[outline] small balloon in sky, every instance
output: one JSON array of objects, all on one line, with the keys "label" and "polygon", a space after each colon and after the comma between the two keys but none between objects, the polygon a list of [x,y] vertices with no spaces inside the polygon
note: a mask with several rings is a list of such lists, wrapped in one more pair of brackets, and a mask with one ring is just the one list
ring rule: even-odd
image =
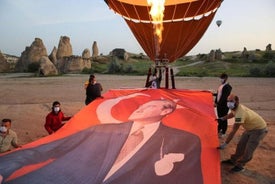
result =
[{"label": "small balloon in sky", "polygon": [[216,23],[219,28],[222,23],[222,21],[221,20],[217,20]]}]

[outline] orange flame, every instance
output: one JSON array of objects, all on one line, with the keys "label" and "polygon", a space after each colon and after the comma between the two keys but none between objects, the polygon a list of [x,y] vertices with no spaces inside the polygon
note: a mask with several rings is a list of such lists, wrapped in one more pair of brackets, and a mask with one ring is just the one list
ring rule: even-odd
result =
[{"label": "orange flame", "polygon": [[154,28],[154,32],[158,39],[157,38],[158,46],[158,50],[159,52],[159,47],[162,41],[162,32],[164,28],[163,27],[163,21],[165,5],[165,0],[147,0],[148,5],[151,6],[150,13],[150,15],[153,20]]}]

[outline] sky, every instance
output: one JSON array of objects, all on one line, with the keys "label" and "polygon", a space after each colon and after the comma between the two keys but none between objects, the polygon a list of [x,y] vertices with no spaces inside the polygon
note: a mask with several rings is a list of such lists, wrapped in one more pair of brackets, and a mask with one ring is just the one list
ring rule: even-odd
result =
[{"label": "sky", "polygon": [[[24,51],[26,46],[30,46],[35,38],[41,38],[49,55],[55,46],[57,47],[61,36],[69,36],[74,55],[81,55],[83,50],[87,48],[91,50],[93,42],[96,41],[99,49],[99,53],[107,54],[115,48],[124,48],[126,51],[134,53],[145,53],[135,38],[122,17],[110,10],[104,0],[0,0],[0,52],[18,56]],[[202,38],[187,55],[194,55],[202,53],[208,53],[213,49],[220,49],[224,52],[229,51],[242,51],[245,46],[249,50],[259,49],[264,50],[269,43],[272,44],[272,49],[275,50],[275,0],[224,0],[221,6],[218,10],[212,22],[205,33]],[[216,24],[216,20],[222,20],[222,24],[219,28]]]}]

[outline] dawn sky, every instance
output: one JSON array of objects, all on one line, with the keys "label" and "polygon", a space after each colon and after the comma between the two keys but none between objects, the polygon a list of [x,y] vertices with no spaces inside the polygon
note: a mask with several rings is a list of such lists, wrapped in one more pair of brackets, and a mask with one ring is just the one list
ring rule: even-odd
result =
[{"label": "dawn sky", "polygon": [[[71,41],[74,55],[81,55],[84,49],[88,48],[91,49],[94,41],[97,42],[100,53],[107,54],[115,48],[124,48],[126,51],[136,53],[144,53],[128,27],[122,18],[109,9],[104,0],[0,0],[0,50],[4,53],[19,56],[24,51],[26,46],[30,46],[36,37],[41,38],[49,55],[54,46],[58,46],[60,36],[69,36]],[[249,50],[259,49],[264,50],[267,44],[272,44],[272,49],[275,50],[275,0],[224,0],[213,21],[202,38],[192,50],[186,55],[192,55],[202,53],[208,53],[213,49],[220,49],[223,51],[241,51],[245,47]],[[216,24],[216,20],[222,20],[222,24],[219,28]]]}]

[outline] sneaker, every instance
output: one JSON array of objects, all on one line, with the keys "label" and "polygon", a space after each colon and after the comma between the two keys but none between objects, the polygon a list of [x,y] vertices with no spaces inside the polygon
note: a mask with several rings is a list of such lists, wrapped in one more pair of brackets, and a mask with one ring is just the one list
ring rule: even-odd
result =
[{"label": "sneaker", "polygon": [[234,172],[240,172],[244,171],[244,168],[240,166],[236,166],[234,167],[229,171]]},{"label": "sneaker", "polygon": [[230,159],[225,160],[221,161],[222,164],[225,164],[234,165],[234,162]]},{"label": "sneaker", "polygon": [[226,136],[226,134],[219,133],[218,137],[221,138],[225,138]]}]

